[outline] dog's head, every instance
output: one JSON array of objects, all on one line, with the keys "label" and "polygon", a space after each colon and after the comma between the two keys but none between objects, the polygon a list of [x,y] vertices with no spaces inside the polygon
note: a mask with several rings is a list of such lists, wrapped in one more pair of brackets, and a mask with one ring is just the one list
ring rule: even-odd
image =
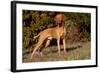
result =
[{"label": "dog's head", "polygon": [[54,19],[54,20],[56,24],[56,25],[60,25],[60,26],[64,25],[66,20],[66,16],[64,14],[60,13],[56,15]]}]

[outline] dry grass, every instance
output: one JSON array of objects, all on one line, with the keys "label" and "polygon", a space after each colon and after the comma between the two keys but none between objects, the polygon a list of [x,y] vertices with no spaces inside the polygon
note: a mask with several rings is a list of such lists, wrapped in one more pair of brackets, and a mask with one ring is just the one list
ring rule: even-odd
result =
[{"label": "dry grass", "polygon": [[82,43],[80,45],[80,43],[66,44],[67,45],[66,48],[66,53],[63,52],[63,46],[61,46],[61,54],[59,57],[58,54],[57,46],[48,47],[44,49],[43,49],[42,53],[44,54],[41,56],[35,53],[35,55],[34,55],[32,60],[29,59],[31,54],[30,52],[24,52],[23,57],[23,61],[24,63],[28,62],[26,63],[31,62],[38,62],[53,61],[63,61],[67,60],[65,61],[72,60],[81,60],[90,59],[91,57],[91,47],[90,42],[86,42]]}]

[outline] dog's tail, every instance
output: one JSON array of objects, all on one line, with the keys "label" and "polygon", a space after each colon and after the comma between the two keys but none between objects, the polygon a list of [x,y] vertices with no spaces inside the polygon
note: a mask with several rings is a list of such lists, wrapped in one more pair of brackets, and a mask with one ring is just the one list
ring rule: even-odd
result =
[{"label": "dog's tail", "polygon": [[40,36],[40,33],[34,37],[33,40],[34,40]]}]

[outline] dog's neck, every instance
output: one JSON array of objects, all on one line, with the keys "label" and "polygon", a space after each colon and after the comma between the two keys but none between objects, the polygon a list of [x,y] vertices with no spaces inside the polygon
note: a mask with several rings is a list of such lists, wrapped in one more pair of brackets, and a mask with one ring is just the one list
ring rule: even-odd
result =
[{"label": "dog's neck", "polygon": [[64,27],[64,24],[57,24],[58,29],[60,27]]}]

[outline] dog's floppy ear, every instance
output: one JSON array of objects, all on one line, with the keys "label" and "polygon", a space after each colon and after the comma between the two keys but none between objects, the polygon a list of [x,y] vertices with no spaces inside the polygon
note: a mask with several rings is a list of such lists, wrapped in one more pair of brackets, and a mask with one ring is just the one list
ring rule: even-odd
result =
[{"label": "dog's floppy ear", "polygon": [[66,17],[63,13],[63,22],[65,22],[67,18]]},{"label": "dog's floppy ear", "polygon": [[65,23],[67,18],[63,13],[62,17],[63,15],[62,24],[64,27],[65,25]]}]

